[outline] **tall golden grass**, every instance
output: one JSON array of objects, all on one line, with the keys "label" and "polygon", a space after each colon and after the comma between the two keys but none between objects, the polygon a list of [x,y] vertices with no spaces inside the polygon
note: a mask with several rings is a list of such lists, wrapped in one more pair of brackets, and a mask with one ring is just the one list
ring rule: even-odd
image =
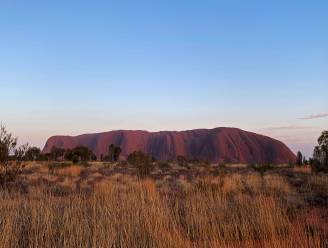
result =
[{"label": "tall golden grass", "polygon": [[[327,247],[328,243],[320,232],[308,233],[307,223],[321,217],[311,215],[308,221],[306,214],[301,218],[293,218],[288,211],[294,207],[287,198],[295,193],[286,180],[276,175],[262,175],[253,173],[244,175],[236,174],[228,176],[210,176],[190,181],[157,182],[151,179],[140,179],[130,176],[115,175],[94,185],[92,192],[74,191],[64,196],[59,196],[43,187],[31,187],[29,194],[23,194],[1,191],[0,212],[0,247],[131,247],[135,248],[156,247],[315,247]],[[73,176],[80,173],[80,168],[62,170],[63,175]],[[326,179],[312,177],[311,181],[317,185],[326,183]]]}]

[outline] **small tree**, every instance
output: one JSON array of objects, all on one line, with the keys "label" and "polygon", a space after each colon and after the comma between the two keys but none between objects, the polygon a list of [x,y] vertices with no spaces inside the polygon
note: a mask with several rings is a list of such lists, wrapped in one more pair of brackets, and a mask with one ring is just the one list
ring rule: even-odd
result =
[{"label": "small tree", "polygon": [[110,162],[114,162],[119,160],[119,157],[122,151],[120,147],[118,147],[113,144],[111,144],[108,149],[108,156],[104,159],[110,161]]},{"label": "small tree", "polygon": [[311,159],[311,164],[312,168],[316,171],[319,171],[328,172],[328,131],[323,131],[321,135],[318,139],[318,147],[317,145],[314,149],[313,155],[313,159]]},{"label": "small tree", "polygon": [[301,166],[303,165],[303,156],[301,152],[299,151],[297,152],[296,165]]},{"label": "small tree", "polygon": [[3,169],[5,173],[7,173],[9,168],[9,157],[10,153],[14,152],[15,149],[17,144],[17,138],[12,136],[12,134],[7,132],[7,131],[5,127],[6,126],[0,125],[0,163],[1,169]]},{"label": "small tree", "polygon": [[116,145],[113,144],[109,145],[108,150],[108,160],[110,161],[114,161],[115,146]]},{"label": "small tree", "polygon": [[65,152],[64,157],[64,159],[68,161],[72,161],[74,154],[72,150],[71,149],[67,149]]},{"label": "small tree", "polygon": [[73,153],[78,156],[81,161],[90,161],[93,153],[92,152],[88,147],[82,146],[78,146],[73,149]]},{"label": "small tree", "polygon": [[77,163],[80,161],[86,162],[92,160],[96,160],[97,158],[95,154],[87,147],[85,146],[78,146],[73,149],[67,149],[64,156],[65,158],[65,160],[73,161],[73,163]]},{"label": "small tree", "polygon": [[154,167],[151,156],[147,155],[140,151],[136,151],[134,152],[128,156],[127,161],[138,168],[138,173],[141,178],[150,174]]},{"label": "small tree", "polygon": [[21,146],[14,150],[16,151],[14,152],[16,161],[20,162],[28,160],[27,159],[27,151],[29,150],[29,146],[27,142],[26,144],[25,144]]},{"label": "small tree", "polygon": [[308,165],[309,162],[308,161],[304,155],[303,158],[303,163],[302,161],[303,165]]},{"label": "small tree", "polygon": [[35,147],[32,147],[28,148],[28,149],[26,153],[26,160],[31,161],[41,160],[41,152],[40,148]]},{"label": "small tree", "polygon": [[61,158],[62,161],[64,159],[65,149],[56,147],[57,146],[53,146],[50,153],[51,153],[52,159],[54,160],[58,160],[58,158]]},{"label": "small tree", "polygon": [[114,161],[118,161],[121,153],[122,151],[120,147],[115,147],[114,154]]},{"label": "small tree", "polygon": [[328,167],[328,131],[323,131],[321,135],[318,139],[318,141],[319,147],[323,156],[322,161],[323,165],[326,167]]},{"label": "small tree", "polygon": [[[17,144],[17,138],[7,131],[4,125],[0,125],[0,182],[2,185],[6,185],[6,183],[14,179],[21,172],[22,166],[22,162],[26,157],[26,153],[28,149],[28,144],[16,148]],[[13,160],[10,162],[10,154],[14,154]]]},{"label": "small tree", "polygon": [[313,160],[316,160],[320,162],[321,158],[321,151],[319,147],[320,146],[315,146],[313,153]]}]

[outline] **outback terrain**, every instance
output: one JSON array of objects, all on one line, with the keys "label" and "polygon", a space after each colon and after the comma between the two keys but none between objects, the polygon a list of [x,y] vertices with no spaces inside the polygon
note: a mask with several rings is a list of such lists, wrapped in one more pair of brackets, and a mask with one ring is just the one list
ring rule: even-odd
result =
[{"label": "outback terrain", "polygon": [[206,163],[185,164],[161,162],[153,162],[153,166],[147,177],[139,173],[141,169],[126,162],[90,162],[75,164],[68,162],[25,162],[23,172],[7,187],[0,190],[0,247],[186,247],[328,247],[328,175],[323,173],[314,173],[309,166],[291,167],[286,165],[272,166],[210,164]]}]

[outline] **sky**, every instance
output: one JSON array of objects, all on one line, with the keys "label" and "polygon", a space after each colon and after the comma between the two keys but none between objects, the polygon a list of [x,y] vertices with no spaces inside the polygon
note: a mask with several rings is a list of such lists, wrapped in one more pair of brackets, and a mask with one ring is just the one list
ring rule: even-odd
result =
[{"label": "sky", "polygon": [[328,1],[284,1],[205,0],[199,1],[184,0],[164,1],[63,1],[34,1],[2,0],[0,6],[0,121],[23,142],[42,147],[50,135],[73,135],[121,129],[146,130],[152,131],[223,127],[235,127],[267,135],[283,141],[295,152],[300,150],[309,157],[321,131],[328,130]]}]

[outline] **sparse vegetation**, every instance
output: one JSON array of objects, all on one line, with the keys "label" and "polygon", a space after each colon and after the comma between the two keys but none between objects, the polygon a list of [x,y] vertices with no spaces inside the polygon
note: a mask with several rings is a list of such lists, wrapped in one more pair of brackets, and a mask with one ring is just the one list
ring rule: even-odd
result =
[{"label": "sparse vegetation", "polygon": [[[150,156],[140,151],[136,151],[129,155],[126,161],[117,162],[122,150],[111,144],[106,162],[90,162],[94,157],[92,151],[86,147],[80,146],[70,150],[55,148],[46,156],[54,161],[40,162],[42,155],[40,149],[26,145],[16,148],[17,139],[1,127],[0,143],[1,181],[5,177],[5,187],[0,187],[0,247],[244,247],[328,247],[328,174],[318,172],[318,166],[326,168],[325,133],[319,139],[319,146],[315,148],[314,157],[311,161],[312,166],[307,166],[301,153],[298,153],[296,164],[305,166],[292,167],[267,164],[233,165],[220,161],[219,166],[211,165],[208,161],[197,159],[189,160],[181,156],[174,161],[156,161]],[[13,156],[10,160],[10,152]]]},{"label": "sparse vegetation", "polygon": [[159,168],[163,169],[167,169],[171,167],[170,166],[169,162],[165,161],[162,161],[158,162],[158,164]]},{"label": "sparse vegetation", "polygon": [[51,162],[47,163],[47,165],[49,169],[50,170],[52,171],[56,169],[64,168],[72,166],[72,164],[71,163],[63,162]]},{"label": "sparse vegetation", "polygon": [[25,158],[28,161],[38,161],[43,160],[42,157],[41,151],[40,148],[36,147],[32,147],[28,148],[28,149],[26,153]]},{"label": "sparse vegetation", "polygon": [[64,154],[65,160],[71,161],[76,164],[77,163],[82,162],[86,162],[92,160],[96,160],[96,156],[93,153],[88,147],[82,146],[78,146],[73,149],[69,149],[65,151],[64,150]]},{"label": "sparse vegetation", "polygon": [[313,157],[314,158],[310,159],[310,163],[313,169],[314,170],[320,172],[320,171],[324,172],[328,172],[328,131],[323,131],[321,135],[318,139],[318,146],[317,146],[314,148]]},{"label": "sparse vegetation", "polygon": [[[23,145],[17,148],[17,139],[10,133],[6,130],[5,126],[1,124],[0,127],[0,186],[6,187],[8,183],[14,180],[22,170],[23,166],[22,162],[25,160],[28,148],[28,144]],[[12,152],[14,155],[11,157]]]},{"label": "sparse vegetation", "polygon": [[249,164],[248,167],[253,169],[258,172],[263,173],[267,172],[266,171],[275,169],[277,166],[270,164]]},{"label": "sparse vegetation", "polygon": [[53,161],[54,159],[55,161],[59,159],[63,160],[64,159],[65,149],[56,147],[54,147],[56,146],[52,147],[50,154],[50,155]]},{"label": "sparse vegetation", "polygon": [[134,152],[128,156],[127,160],[130,164],[134,165],[138,169],[138,173],[140,177],[144,177],[150,174],[151,172],[154,168],[154,166],[152,158],[148,155],[140,151],[136,151]]},{"label": "sparse vegetation", "polygon": [[[191,167],[188,171],[182,167],[170,166],[170,171],[160,169],[146,178],[140,179],[132,167],[137,166],[138,162],[152,159],[139,152],[135,152],[129,159],[135,163],[126,166],[124,171],[116,172],[116,167],[107,167],[97,163],[88,168],[61,162],[52,163],[29,163],[10,190],[0,190],[0,242],[3,247],[185,247],[327,247],[327,241],[327,197],[327,185],[328,175],[306,174],[287,167],[270,169],[261,174],[256,172],[251,168],[225,166],[226,174],[217,176],[204,172],[201,167]],[[19,186],[21,181],[28,182],[24,191]],[[298,180],[302,180],[303,187],[295,186]],[[44,170],[53,165],[54,171]]]},{"label": "sparse vegetation", "polygon": [[111,144],[108,149],[108,155],[103,158],[102,160],[111,162],[115,162],[119,160],[120,155],[122,151],[120,147],[116,146],[113,144]]},{"label": "sparse vegetation", "polygon": [[179,166],[189,168],[189,166],[188,159],[185,157],[180,155],[178,156],[177,156],[176,160]]},{"label": "sparse vegetation", "polygon": [[298,150],[296,157],[296,165],[298,166],[302,166],[303,164],[303,156],[301,152],[299,151]]}]

